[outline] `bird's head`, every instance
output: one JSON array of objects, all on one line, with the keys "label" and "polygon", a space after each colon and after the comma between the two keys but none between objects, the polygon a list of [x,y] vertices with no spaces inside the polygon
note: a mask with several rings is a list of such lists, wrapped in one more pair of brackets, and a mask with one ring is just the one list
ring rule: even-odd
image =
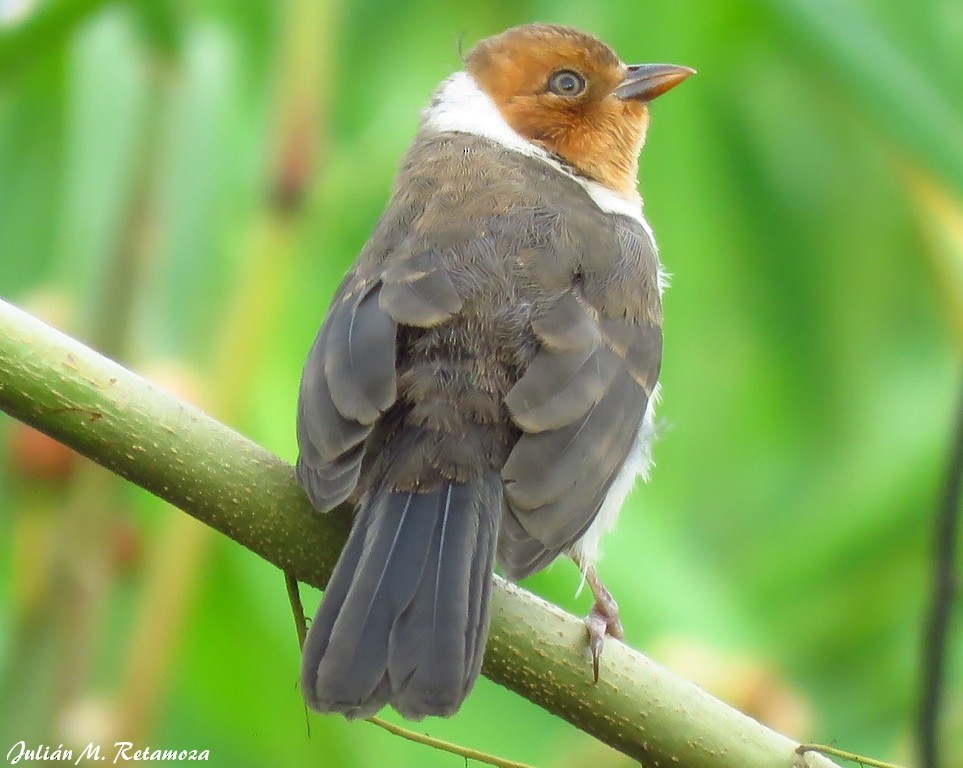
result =
[{"label": "bird's head", "polygon": [[517,134],[555,156],[579,174],[624,195],[635,195],[638,156],[644,142],[648,121],[648,103],[695,73],[688,67],[660,64],[625,65],[607,45],[590,35],[571,28],[545,24],[532,24],[513,28],[478,43],[468,55],[465,70],[491,100],[505,121]]}]

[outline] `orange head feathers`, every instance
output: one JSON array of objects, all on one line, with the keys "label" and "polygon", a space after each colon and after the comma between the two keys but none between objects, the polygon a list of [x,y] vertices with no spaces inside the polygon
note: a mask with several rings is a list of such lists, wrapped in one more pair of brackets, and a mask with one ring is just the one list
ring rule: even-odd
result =
[{"label": "orange head feathers", "polygon": [[609,47],[590,35],[571,28],[545,24],[534,24],[513,28],[478,43],[467,57],[466,70],[516,133],[561,160],[579,174],[623,195],[635,195],[638,155],[643,144],[648,122],[648,102],[675,86],[695,72],[690,68],[672,65],[625,65]]}]

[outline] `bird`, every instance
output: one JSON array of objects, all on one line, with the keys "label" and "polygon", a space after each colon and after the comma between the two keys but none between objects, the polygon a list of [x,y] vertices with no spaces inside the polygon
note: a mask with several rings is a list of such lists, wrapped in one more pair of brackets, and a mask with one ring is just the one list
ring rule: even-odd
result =
[{"label": "bird", "polygon": [[480,40],[433,95],[398,172],[387,206],[336,293],[307,356],[298,393],[296,475],[316,511],[326,512],[346,501],[355,507],[352,527],[303,644],[300,688],[312,710],[365,719],[389,705],[407,720],[451,716],[460,708],[479,676],[488,633],[493,567],[517,582],[564,555],[576,561],[595,598],[586,625],[595,681],[605,638],[623,636],[617,605],[595,570],[601,536],[611,529],[635,478],[649,471],[662,348],[662,267],[637,186],[638,157],[646,137],[650,102],[695,73],[688,67],[664,64],[627,65],[600,39],[570,27],[535,22]]}]

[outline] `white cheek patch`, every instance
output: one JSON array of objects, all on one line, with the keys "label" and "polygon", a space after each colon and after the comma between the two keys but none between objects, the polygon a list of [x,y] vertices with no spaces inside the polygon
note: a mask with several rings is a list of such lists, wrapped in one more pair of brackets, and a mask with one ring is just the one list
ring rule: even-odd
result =
[{"label": "white cheek patch", "polygon": [[482,91],[468,72],[460,71],[448,78],[437,91],[424,116],[424,123],[436,130],[467,133],[490,139],[512,150],[529,157],[537,158],[579,183],[600,210],[627,216],[639,222],[654,243],[652,231],[642,213],[641,200],[637,193],[627,196],[606,187],[596,182],[572,174],[545,150],[521,136],[507,123],[490,97]]}]

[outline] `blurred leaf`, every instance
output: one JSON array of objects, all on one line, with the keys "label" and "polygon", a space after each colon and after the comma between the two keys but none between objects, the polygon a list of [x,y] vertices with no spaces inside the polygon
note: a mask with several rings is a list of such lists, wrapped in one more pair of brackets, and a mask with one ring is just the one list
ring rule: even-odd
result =
[{"label": "blurred leaf", "polygon": [[948,327],[955,337],[959,352],[963,353],[963,198],[951,195],[940,185],[928,176],[908,170],[910,187],[918,205],[929,247],[927,248],[935,292],[939,296]]},{"label": "blurred leaf", "polygon": [[85,20],[111,0],[51,0],[39,4],[29,15],[11,27],[0,26],[0,86],[26,66],[36,61],[51,49],[60,44]]},{"label": "blurred leaf", "polygon": [[55,206],[50,205],[62,192],[64,177],[62,154],[67,132],[65,124],[67,79],[63,61],[50,61],[50,66],[39,67],[20,80],[20,87],[14,92],[0,92],[0,292],[10,296],[35,286],[40,278],[48,274],[58,236]]},{"label": "blurred leaf", "polygon": [[56,219],[58,268],[58,277],[80,294],[80,306],[91,306],[101,291],[105,269],[119,246],[126,214],[136,190],[138,163],[148,162],[140,153],[148,111],[149,67],[126,15],[122,13],[106,13],[84,28],[75,39],[68,56],[69,72],[64,120],[65,144],[61,164],[64,176],[60,196],[45,203],[46,216]]},{"label": "blurred leaf", "polygon": [[928,76],[890,40],[886,38],[854,4],[845,0],[767,0],[786,21],[790,35],[804,45],[816,67],[830,78],[832,87],[841,89],[846,99],[888,134],[900,148],[919,160],[929,171],[949,184],[959,194],[963,194],[963,153],[960,149],[963,138],[963,100],[958,92],[955,97],[938,87],[936,79]]},{"label": "blurred leaf", "polygon": [[174,59],[180,53],[183,43],[183,3],[173,0],[138,0],[131,7],[131,11],[137,23],[138,28],[158,56],[165,59]]}]

